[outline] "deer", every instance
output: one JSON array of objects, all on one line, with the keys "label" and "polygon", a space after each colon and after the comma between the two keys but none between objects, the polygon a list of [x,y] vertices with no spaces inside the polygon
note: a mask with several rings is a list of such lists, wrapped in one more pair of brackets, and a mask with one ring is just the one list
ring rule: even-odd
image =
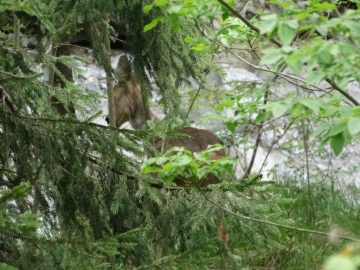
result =
[{"label": "deer", "polygon": [[[118,83],[114,85],[113,89],[115,108],[115,117],[116,127],[118,128],[128,121],[129,121],[134,130],[142,130],[146,129],[146,116],[143,104],[140,85],[136,80],[135,75],[132,71],[130,62],[126,56],[122,55],[119,59],[115,72],[118,78]],[[185,127],[178,132],[187,135],[187,138],[177,139],[169,138],[167,141],[167,148],[169,149],[176,146],[181,147],[192,152],[201,152],[206,150],[209,145],[221,144],[219,138],[211,132],[207,130],[190,127]],[[221,217],[218,216],[218,232],[220,239],[222,239],[226,246],[228,242],[228,233],[222,224]],[[209,175],[201,182],[200,187],[205,187],[211,184],[216,184],[221,181],[213,175]],[[222,149],[217,151],[211,152],[210,157],[212,159],[216,159],[224,157],[226,152]],[[154,142],[154,147],[159,153],[162,149],[163,141],[164,140],[160,139]],[[186,186],[186,182],[182,179],[175,178],[174,182],[177,186],[184,187]],[[150,108],[149,111],[150,119],[154,122],[160,121]],[[109,125],[109,119],[107,115],[106,120]]]}]

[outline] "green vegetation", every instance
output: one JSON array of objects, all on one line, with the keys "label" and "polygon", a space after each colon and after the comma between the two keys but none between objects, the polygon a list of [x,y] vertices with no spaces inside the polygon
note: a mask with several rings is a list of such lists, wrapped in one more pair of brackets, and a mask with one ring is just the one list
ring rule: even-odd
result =
[{"label": "green vegetation", "polygon": [[[325,269],[358,269],[360,255],[358,243],[360,215],[359,188],[344,181],[338,182],[358,169],[358,163],[349,171],[322,171],[312,165],[320,160],[332,159],[345,153],[345,148],[358,141],[360,126],[359,102],[347,89],[349,83],[358,84],[360,80],[359,50],[360,36],[358,2],[345,7],[339,2],[308,1],[303,9],[291,1],[271,1],[271,5],[284,8],[280,14],[259,15],[248,20],[239,13],[232,1],[214,0],[165,0],[147,1],[95,0],[90,1],[62,0],[2,0],[0,6],[0,269],[320,269],[325,261]],[[81,32],[89,42],[97,61],[106,71],[108,78],[115,77],[108,60],[107,39],[116,33],[107,18],[121,29],[127,29],[124,47],[133,57],[133,66],[137,79],[146,90],[143,96],[150,96],[152,90],[146,70],[151,71],[162,96],[160,103],[166,115],[165,121],[150,125],[150,130],[136,131],[101,126],[90,122],[102,112],[87,116],[87,107],[95,108],[94,99],[98,95],[84,92],[71,78],[79,72],[72,63],[72,59],[87,60],[69,55],[64,45]],[[216,112],[207,116],[208,120],[221,120],[227,130],[223,140],[230,146],[241,146],[255,155],[264,131],[272,131],[279,136],[270,149],[284,137],[279,147],[302,153],[288,164],[293,170],[287,174],[278,174],[275,167],[269,181],[261,181],[261,174],[253,173],[251,165],[244,169],[244,176],[238,181],[231,175],[233,159],[210,160],[209,155],[216,147],[195,156],[180,148],[149,160],[143,164],[125,153],[131,153],[136,157],[144,156],[142,141],[150,148],[154,134],[164,138],[163,123],[170,135],[187,116],[182,105],[194,100],[179,102],[191,76],[198,83],[200,92],[190,96],[196,98],[194,108],[205,106],[201,99],[215,97],[218,101],[212,105]],[[223,74],[212,58],[225,52],[251,67],[273,76],[263,83],[233,81],[228,85],[232,90],[211,89],[207,82],[208,72]],[[229,173],[223,183],[200,188],[201,179],[209,173],[220,174],[224,169]],[[217,235],[217,216],[221,216],[230,237],[227,247]],[[194,178],[194,184],[184,188],[171,186],[172,180],[179,175]],[[296,88],[278,96],[273,89],[285,83]],[[231,108],[235,117],[220,117],[219,112]],[[24,46],[24,37],[36,44],[35,49]],[[38,70],[40,66],[50,74],[45,80]],[[285,137],[291,131],[299,132],[297,137]],[[153,179],[149,173],[159,172],[159,179]],[[255,64],[246,58],[246,54],[255,57]]]}]

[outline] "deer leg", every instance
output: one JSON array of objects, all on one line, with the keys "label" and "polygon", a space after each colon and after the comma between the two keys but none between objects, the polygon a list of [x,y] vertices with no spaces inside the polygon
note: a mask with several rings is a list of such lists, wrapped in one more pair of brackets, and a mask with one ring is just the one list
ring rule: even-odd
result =
[{"label": "deer leg", "polygon": [[222,221],[222,216],[218,215],[220,216],[217,216],[218,233],[220,239],[222,239],[226,247],[228,246],[228,233],[227,229],[223,226]]}]

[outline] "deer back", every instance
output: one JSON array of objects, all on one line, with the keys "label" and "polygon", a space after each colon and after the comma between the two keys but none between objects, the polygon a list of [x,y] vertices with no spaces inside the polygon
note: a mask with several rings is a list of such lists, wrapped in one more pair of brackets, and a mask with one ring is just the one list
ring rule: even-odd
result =
[{"label": "deer back", "polygon": [[[220,141],[218,137],[209,131],[201,129],[190,127],[185,127],[178,132],[184,134],[191,136],[190,137],[181,139],[174,139],[172,138],[168,140],[168,149],[176,146],[181,147],[192,152],[196,152],[198,153],[206,150],[209,145],[220,144]],[[201,183],[201,187],[205,187],[211,184],[215,184],[221,182],[214,174],[209,174]],[[225,151],[222,149],[210,153],[210,159],[216,159],[221,158],[225,156]],[[173,180],[177,186],[185,186],[186,184],[181,178],[177,178]],[[164,140],[160,140],[156,142],[155,147],[156,150],[160,151]]]}]

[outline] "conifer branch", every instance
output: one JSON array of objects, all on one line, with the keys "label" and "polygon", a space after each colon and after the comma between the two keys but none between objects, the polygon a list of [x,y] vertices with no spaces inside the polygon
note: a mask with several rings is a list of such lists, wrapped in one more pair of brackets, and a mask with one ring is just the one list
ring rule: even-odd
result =
[{"label": "conifer branch", "polygon": [[26,235],[14,233],[12,233],[6,230],[0,228],[0,232],[3,234],[10,235],[11,237],[21,239],[34,241],[38,239],[35,237],[33,237]]},{"label": "conifer branch", "polygon": [[[132,175],[129,174],[129,173],[122,171],[120,171],[114,168],[114,167],[107,166],[105,167],[114,173],[115,173],[119,175],[125,175],[132,180],[137,180],[137,178]],[[100,160],[99,159],[88,154],[86,154],[87,157],[89,161],[101,167],[103,167],[104,166]]]},{"label": "conifer branch", "polygon": [[123,133],[134,134],[139,134],[144,133],[141,131],[137,131],[126,129],[121,129],[114,127],[106,126],[99,124],[98,124],[91,122],[85,122],[77,120],[60,118],[40,117],[34,117],[17,113],[12,113],[8,111],[4,110],[2,110],[3,113],[16,117],[33,120],[35,121],[56,122],[69,123],[81,125],[87,125],[96,127],[101,128],[108,129],[116,131],[119,131]]},{"label": "conifer branch", "polygon": [[10,98],[9,96],[3,87],[0,84],[0,99],[1,99],[5,102],[12,112],[17,112],[18,110],[17,106],[14,103]]},{"label": "conifer branch", "polygon": [[360,242],[360,239],[339,235],[335,235],[331,233],[327,233],[325,232],[312,230],[296,227],[290,226],[269,221],[250,217],[241,215],[234,212],[218,204],[210,199],[203,193],[201,193],[205,198],[208,201],[212,204],[216,206],[229,214],[230,214],[239,218],[242,219],[255,222],[269,225],[283,228],[292,230],[297,231],[315,234],[322,235],[330,237],[337,237],[341,239],[350,240],[356,242]]},{"label": "conifer branch", "polygon": [[27,78],[25,77],[18,76],[8,72],[1,70],[0,69],[0,73],[11,77],[20,79],[25,78],[23,79]]}]

